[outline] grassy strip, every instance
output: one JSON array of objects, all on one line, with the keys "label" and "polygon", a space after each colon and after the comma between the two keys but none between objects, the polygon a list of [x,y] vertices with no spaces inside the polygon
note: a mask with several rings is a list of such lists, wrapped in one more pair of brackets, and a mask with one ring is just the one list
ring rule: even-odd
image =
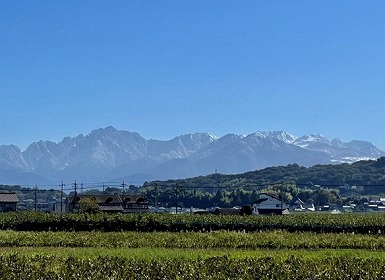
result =
[{"label": "grassy strip", "polygon": [[[95,252],[89,249],[75,249],[74,255],[56,254],[42,254],[39,250],[32,254],[26,252],[20,253],[6,253],[0,254],[0,279],[7,279],[134,279],[138,280],[145,279],[241,279],[245,280],[254,279],[364,279],[383,279],[385,275],[384,253],[365,252],[362,256],[350,255],[351,252],[326,251],[331,255],[322,256],[318,253],[316,257],[309,256],[309,252],[304,251],[291,251],[290,255],[281,251],[274,255],[266,251],[270,255],[260,256],[253,255],[250,251],[248,256],[244,257],[221,255],[202,257],[200,250],[198,256],[191,257],[185,254],[176,256],[173,249],[171,258],[162,251],[159,258],[148,258],[148,252],[142,251],[141,255],[145,258],[134,256],[132,250],[125,250],[126,255],[122,257],[113,250],[114,257],[106,254],[95,257]],[[79,252],[84,250],[89,251],[86,255]]]},{"label": "grassy strip", "polygon": [[139,247],[192,249],[209,248],[248,249],[350,249],[385,250],[385,236],[381,235],[337,234],[293,233],[282,231],[267,231],[256,233],[251,233],[226,231],[208,232],[203,233],[195,232],[182,232],[178,233],[156,232],[151,233],[129,232],[32,232],[7,231],[0,231],[0,247],[18,247],[22,246],[39,247],[45,246],[58,247],[88,247],[121,248],[141,248]]},{"label": "grassy strip", "polygon": [[150,248],[148,247],[140,248],[72,248],[64,247],[60,248],[44,247],[2,247],[0,250],[0,256],[22,255],[28,257],[66,258],[73,257],[81,259],[96,259],[100,257],[115,257],[127,259],[144,260],[150,261],[153,260],[172,260],[176,259],[195,260],[206,259],[216,257],[226,257],[232,259],[267,258],[271,258],[280,261],[295,257],[305,260],[323,260],[328,258],[345,259],[359,258],[364,260],[368,259],[385,260],[385,252],[381,251],[338,249],[324,249],[308,251],[303,249],[295,250],[268,250],[262,249],[256,250],[222,249],[190,249]]}]

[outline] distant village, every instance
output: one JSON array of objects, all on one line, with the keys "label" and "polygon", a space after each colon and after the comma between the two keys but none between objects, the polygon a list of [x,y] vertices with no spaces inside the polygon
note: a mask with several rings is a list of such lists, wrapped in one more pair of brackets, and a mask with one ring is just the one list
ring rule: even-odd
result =
[{"label": "distant village", "polygon": [[191,207],[185,208],[179,205],[176,207],[168,207],[164,205],[151,205],[145,196],[141,194],[93,194],[73,193],[65,197],[56,198],[49,201],[42,199],[21,199],[16,192],[0,192],[0,212],[20,211],[37,211],[51,213],[74,213],[85,212],[122,213],[167,213],[180,214],[184,213],[197,214],[207,214],[228,215],[232,214],[251,215],[281,214],[312,213],[319,212],[336,214],[343,213],[374,213],[378,212],[385,213],[385,197],[370,197],[368,201],[358,205],[352,204],[340,206],[341,205],[328,205],[316,206],[312,203],[306,203],[296,196],[289,202],[284,202],[278,197],[265,193],[260,193],[257,200],[251,205],[243,205],[226,208],[214,207],[203,209]]}]

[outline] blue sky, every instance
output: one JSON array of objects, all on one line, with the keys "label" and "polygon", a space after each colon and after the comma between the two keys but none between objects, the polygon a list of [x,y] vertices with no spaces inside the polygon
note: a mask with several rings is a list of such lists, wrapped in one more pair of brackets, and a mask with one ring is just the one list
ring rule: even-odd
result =
[{"label": "blue sky", "polygon": [[385,123],[385,1],[286,0],[236,1],[50,1],[2,1],[0,5],[0,105],[0,125],[1,137],[0,144],[15,144],[24,149],[32,142],[42,140],[61,141],[63,137],[89,133],[91,130],[112,125],[119,129],[137,132],[147,139],[170,139],[183,133],[208,132],[221,136],[229,133],[244,134],[268,130],[283,130],[298,136],[313,133],[348,141],[355,139],[368,140],[385,149],[384,129]]}]

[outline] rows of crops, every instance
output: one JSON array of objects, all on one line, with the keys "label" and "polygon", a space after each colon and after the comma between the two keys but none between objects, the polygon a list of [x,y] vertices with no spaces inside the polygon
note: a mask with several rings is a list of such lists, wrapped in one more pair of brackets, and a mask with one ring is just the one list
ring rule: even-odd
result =
[{"label": "rows of crops", "polygon": [[215,216],[147,214],[126,215],[84,214],[5,213],[0,215],[0,279],[198,279],[385,279],[385,215],[378,214],[368,215],[328,215],[322,214],[275,216]]},{"label": "rows of crops", "polygon": [[171,248],[194,249],[208,248],[233,249],[354,249],[377,250],[385,250],[385,236],[381,235],[337,234],[291,233],[284,231],[268,231],[255,233],[229,232],[224,231],[199,233],[195,232],[170,233],[164,232],[145,233],[133,232],[28,232],[0,231],[0,247],[84,247],[107,248],[141,248],[145,247],[160,248]]},{"label": "rows of crops", "polygon": [[0,255],[0,279],[127,279],[235,279],[302,279],[385,279],[385,264],[382,259],[352,257],[340,258],[330,257],[320,260],[309,259],[293,256],[283,259],[271,257],[237,259],[226,256],[215,257],[204,259],[189,259],[149,260],[102,256],[95,259],[87,259],[72,256],[68,257],[48,256],[27,256],[20,254]]},{"label": "rows of crops", "polygon": [[250,216],[180,215],[154,214],[117,214],[113,215],[103,214],[50,214],[30,212],[28,213],[5,213],[0,215],[0,230],[61,231],[135,231],[146,232],[161,231],[165,232],[196,231],[200,232],[221,230],[242,231],[251,232],[269,230],[286,230],[292,232],[305,231],[327,233],[343,233],[350,232],[368,234],[385,233],[385,214],[367,214],[363,215],[351,214],[336,215],[326,214],[316,214],[269,216],[260,215],[258,216]]}]

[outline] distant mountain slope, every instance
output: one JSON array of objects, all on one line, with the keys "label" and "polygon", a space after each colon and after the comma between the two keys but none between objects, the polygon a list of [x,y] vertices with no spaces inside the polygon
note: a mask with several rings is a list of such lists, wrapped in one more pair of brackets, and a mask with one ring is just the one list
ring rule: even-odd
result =
[{"label": "distant mountain slope", "polygon": [[336,139],[330,140],[320,135],[309,135],[298,137],[284,131],[256,132],[247,136],[241,135],[229,134],[219,138],[208,133],[197,133],[178,136],[168,141],[152,140],[147,140],[137,133],[119,130],[112,127],[97,129],[85,136],[67,137],[58,143],[47,141],[41,141],[33,143],[24,151],[13,145],[6,145],[0,146],[0,183],[22,184],[28,182],[41,183],[67,181],[99,182],[114,179],[124,179],[128,181],[140,183],[146,180],[178,178],[182,178],[210,174],[216,170],[225,174],[246,172],[271,166],[284,165],[294,163],[307,167],[317,164],[352,162],[362,159],[375,159],[385,155],[383,151],[368,142],[356,140],[346,143]]}]

